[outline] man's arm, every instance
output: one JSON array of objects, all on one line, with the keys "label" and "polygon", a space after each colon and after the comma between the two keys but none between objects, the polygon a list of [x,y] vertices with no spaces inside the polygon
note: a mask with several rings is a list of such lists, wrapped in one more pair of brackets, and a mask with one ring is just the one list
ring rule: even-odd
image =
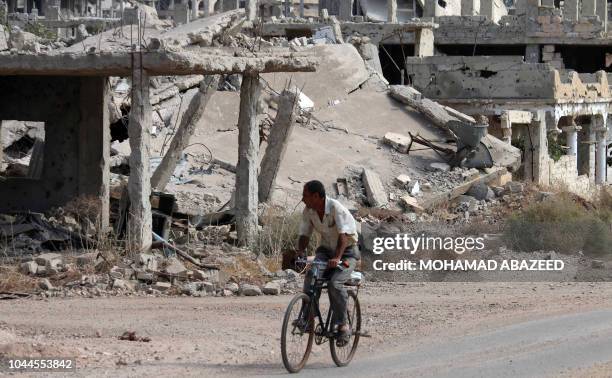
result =
[{"label": "man's arm", "polygon": [[339,236],[334,258],[329,260],[329,267],[334,268],[338,266],[343,253],[348,246],[349,244],[349,240],[350,236],[349,235],[345,233],[340,233]]}]

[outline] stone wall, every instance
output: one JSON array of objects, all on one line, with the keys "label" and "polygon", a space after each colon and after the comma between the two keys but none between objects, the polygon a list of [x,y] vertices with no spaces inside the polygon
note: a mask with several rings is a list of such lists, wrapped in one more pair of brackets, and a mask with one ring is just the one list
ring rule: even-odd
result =
[{"label": "stone wall", "polygon": [[555,92],[555,71],[545,64],[534,64],[524,63],[521,56],[478,56],[472,57],[450,56],[436,56],[420,58],[406,58],[406,71],[414,87],[429,98],[438,99],[553,99]]},{"label": "stone wall", "polygon": [[586,175],[578,175],[576,156],[562,156],[556,163],[553,159],[549,159],[550,185],[551,187],[557,189],[563,189],[588,199],[593,197],[597,192],[597,187],[593,181]]}]

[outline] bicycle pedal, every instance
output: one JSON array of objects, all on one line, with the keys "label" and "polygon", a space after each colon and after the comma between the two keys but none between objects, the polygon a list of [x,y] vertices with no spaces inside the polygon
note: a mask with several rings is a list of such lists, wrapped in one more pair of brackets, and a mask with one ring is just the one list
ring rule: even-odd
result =
[{"label": "bicycle pedal", "polygon": [[356,332],[355,335],[359,335],[360,337],[364,337],[368,338],[373,337],[366,331],[362,331],[364,332]]}]

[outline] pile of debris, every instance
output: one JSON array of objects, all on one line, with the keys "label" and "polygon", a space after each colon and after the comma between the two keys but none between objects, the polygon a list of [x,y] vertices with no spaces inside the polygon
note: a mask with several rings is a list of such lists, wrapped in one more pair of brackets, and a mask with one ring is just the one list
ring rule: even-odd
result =
[{"label": "pile of debris", "polygon": [[57,253],[46,253],[24,259],[18,268],[21,273],[37,279],[41,297],[104,296],[131,295],[183,295],[200,297],[209,296],[229,296],[236,295],[249,296],[293,293],[302,286],[300,275],[293,270],[279,271],[274,273],[266,272],[268,281],[259,285],[242,279],[238,276],[230,276],[222,270],[211,268],[199,268],[189,269],[175,256],[166,257],[158,253],[141,253],[132,258],[121,258],[94,251],[75,256]]}]

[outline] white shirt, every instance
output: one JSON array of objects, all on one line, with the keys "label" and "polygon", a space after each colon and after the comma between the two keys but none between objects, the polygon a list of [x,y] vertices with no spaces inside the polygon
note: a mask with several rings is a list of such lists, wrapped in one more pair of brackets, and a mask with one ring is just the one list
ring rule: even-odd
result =
[{"label": "white shirt", "polygon": [[302,219],[299,230],[299,234],[305,236],[310,237],[315,229],[321,236],[321,241],[320,245],[335,250],[337,246],[339,234],[344,233],[350,235],[349,246],[356,244],[358,240],[355,220],[346,207],[339,202],[326,196],[325,201],[325,211],[322,221],[314,209],[305,208],[302,215]]}]

